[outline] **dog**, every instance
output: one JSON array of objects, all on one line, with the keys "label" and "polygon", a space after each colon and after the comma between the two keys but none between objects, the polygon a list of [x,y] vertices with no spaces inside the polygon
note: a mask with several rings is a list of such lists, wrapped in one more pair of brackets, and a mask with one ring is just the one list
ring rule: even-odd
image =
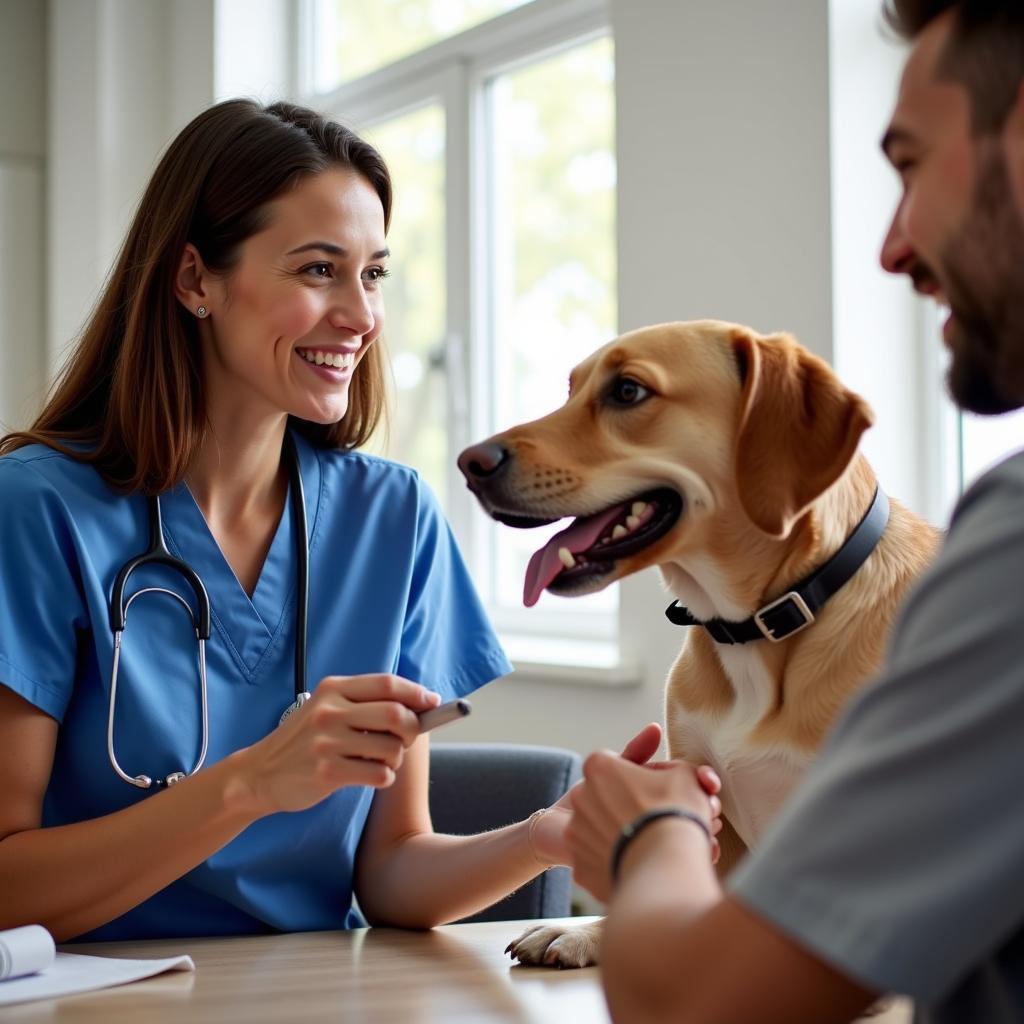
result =
[{"label": "dog", "polygon": [[[741,325],[705,320],[656,325],[623,334],[572,370],[567,404],[541,419],[514,427],[462,452],[458,461],[469,487],[490,517],[519,529],[575,516],[575,522],[534,555],[525,574],[524,602],[533,606],[543,590],[568,597],[590,593],[650,566],[657,566],[675,600],[668,613],[679,622],[694,622],[669,673],[665,709],[669,756],[714,767],[722,779],[723,827],[718,871],[723,877],[758,839],[801,776],[847,701],[879,668],[889,630],[906,590],[933,556],[941,534],[894,499],[887,503],[857,443],[874,418],[866,401],[842,385],[830,367],[787,334],[763,336]],[[578,927],[536,927],[512,942],[508,951],[521,962],[574,968],[598,962],[599,922]],[[849,577],[814,610],[793,587],[824,567],[830,574],[842,562]],[[743,632],[743,623],[750,642],[730,642]]]}]

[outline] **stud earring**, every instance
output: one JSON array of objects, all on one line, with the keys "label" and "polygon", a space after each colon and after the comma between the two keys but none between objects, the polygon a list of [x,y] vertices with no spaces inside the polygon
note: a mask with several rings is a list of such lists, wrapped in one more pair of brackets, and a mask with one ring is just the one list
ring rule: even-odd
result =
[{"label": "stud earring", "polygon": [[203,305],[200,305],[196,311],[196,315],[201,318],[207,317],[208,312],[207,308]]}]

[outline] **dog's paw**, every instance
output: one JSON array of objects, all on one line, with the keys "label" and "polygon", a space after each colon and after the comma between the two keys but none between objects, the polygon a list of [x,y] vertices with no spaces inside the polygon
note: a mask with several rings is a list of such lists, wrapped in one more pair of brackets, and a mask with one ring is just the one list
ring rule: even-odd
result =
[{"label": "dog's paw", "polygon": [[579,968],[597,964],[600,933],[600,921],[580,926],[548,925],[537,925],[527,930],[509,944],[505,951],[522,964],[563,968]]}]

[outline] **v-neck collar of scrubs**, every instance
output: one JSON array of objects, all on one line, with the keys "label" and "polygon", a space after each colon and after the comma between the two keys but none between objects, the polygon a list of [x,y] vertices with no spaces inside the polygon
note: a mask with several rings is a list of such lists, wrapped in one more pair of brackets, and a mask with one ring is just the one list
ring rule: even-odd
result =
[{"label": "v-neck collar of scrubs", "polygon": [[[294,620],[297,577],[295,530],[290,482],[283,510],[251,599],[238,580],[212,533],[202,512],[187,486],[183,482],[161,496],[164,531],[168,546],[173,554],[190,564],[202,579],[209,595],[213,623],[228,645],[241,669],[253,680],[264,658],[286,624]],[[308,544],[316,522],[320,493],[319,466],[315,450],[295,433],[306,502]]]}]

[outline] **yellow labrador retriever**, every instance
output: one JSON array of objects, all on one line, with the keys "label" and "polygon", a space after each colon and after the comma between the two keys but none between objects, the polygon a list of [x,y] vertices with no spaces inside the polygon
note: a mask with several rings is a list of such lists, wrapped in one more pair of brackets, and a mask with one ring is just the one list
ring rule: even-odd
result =
[{"label": "yellow labrador retriever", "polygon": [[[490,516],[511,526],[528,528],[572,516],[575,521],[534,555],[525,574],[524,602],[532,606],[544,589],[564,597],[590,593],[648,566],[657,565],[674,600],[668,616],[680,624],[693,623],[667,681],[666,715],[669,756],[712,765],[723,779],[722,871],[727,871],[760,836],[813,757],[844,703],[880,666],[886,637],[905,591],[936,550],[939,533],[896,501],[887,502],[857,444],[873,415],[864,400],[844,387],[827,364],[784,334],[765,337],[738,325],[709,320],[653,326],[624,334],[572,370],[567,404],[544,418],[508,430],[462,452],[458,462],[470,487]],[[522,962],[576,967],[597,962],[599,927],[535,928],[511,944],[510,951]]]}]

